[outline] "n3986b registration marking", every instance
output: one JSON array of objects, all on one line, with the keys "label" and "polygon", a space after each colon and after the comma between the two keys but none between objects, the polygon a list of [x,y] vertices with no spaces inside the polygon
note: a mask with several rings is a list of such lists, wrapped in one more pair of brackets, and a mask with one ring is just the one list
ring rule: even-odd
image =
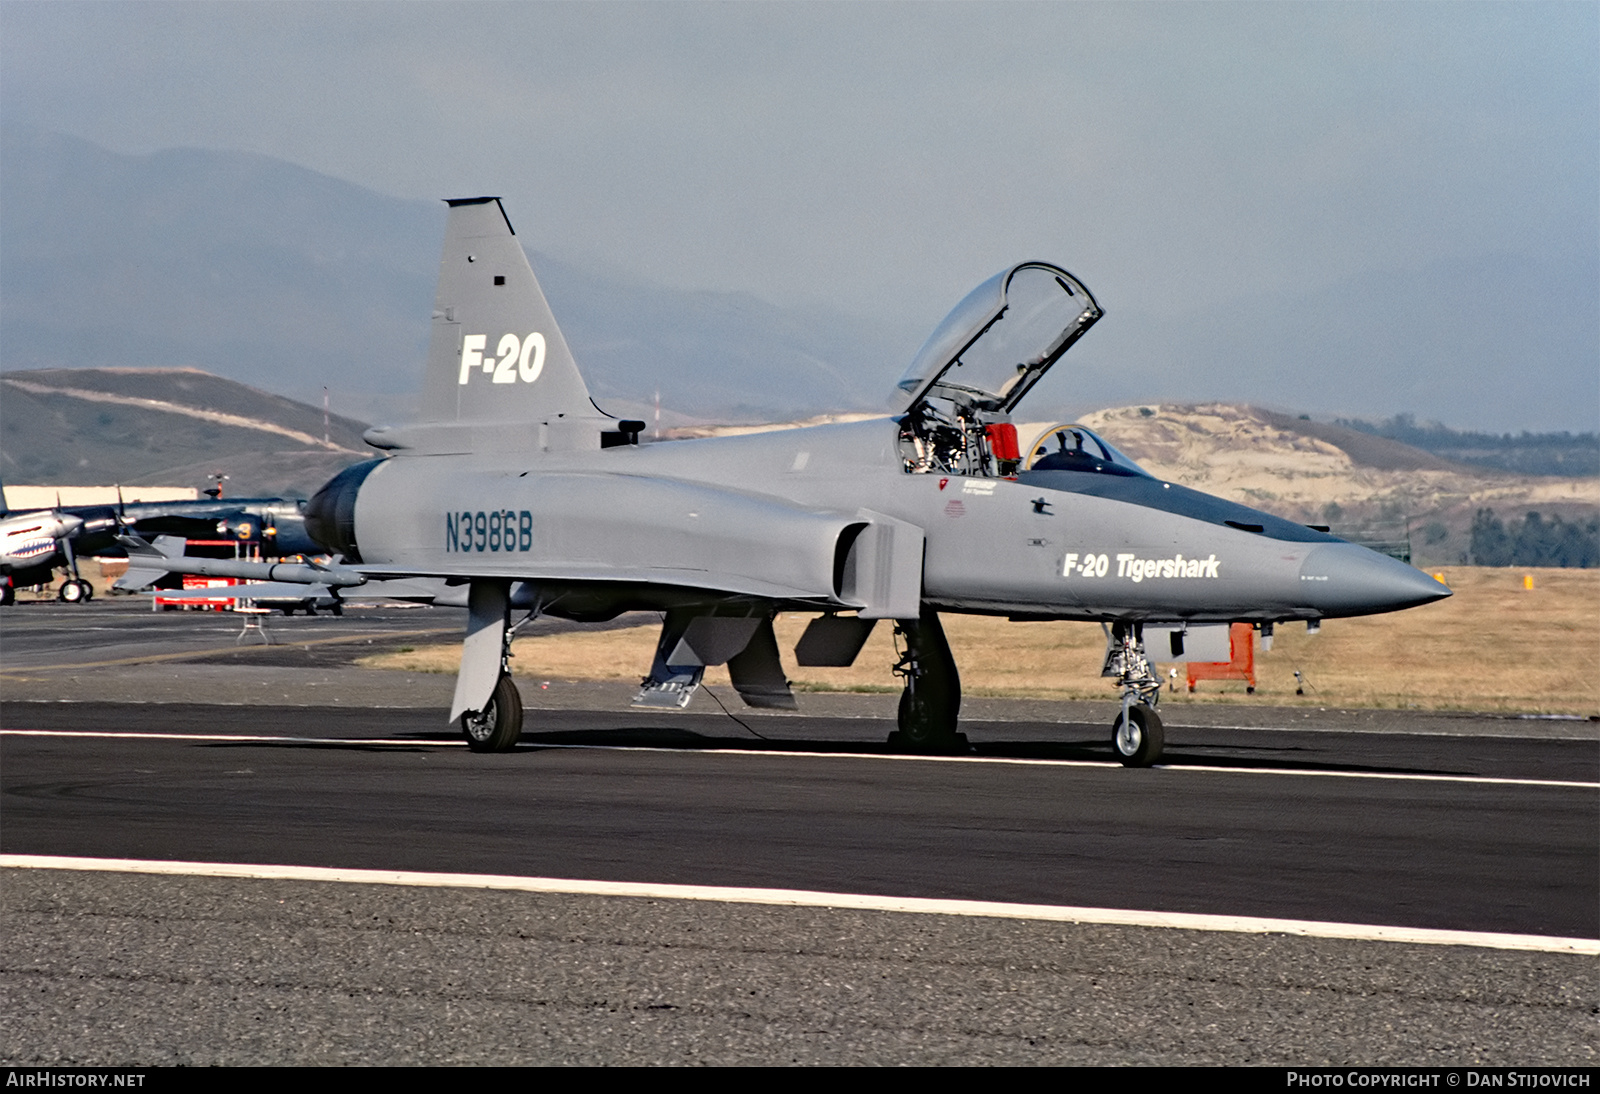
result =
[{"label": "n3986b registration marking", "polygon": [[451,511],[445,514],[445,551],[450,552],[523,552],[531,550],[533,545],[533,518],[529,510]]}]

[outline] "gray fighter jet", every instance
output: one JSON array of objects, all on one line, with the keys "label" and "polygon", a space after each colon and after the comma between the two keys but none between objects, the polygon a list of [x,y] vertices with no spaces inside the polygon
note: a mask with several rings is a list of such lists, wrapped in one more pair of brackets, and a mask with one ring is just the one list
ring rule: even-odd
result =
[{"label": "gray fighter jet", "polygon": [[1087,288],[1063,268],[1030,261],[999,272],[964,299],[930,337],[898,383],[899,412],[881,419],[732,437],[640,445],[643,422],[617,419],[596,408],[498,198],[451,200],[418,424],[371,429],[366,440],[387,455],[344,469],[310,501],[306,530],[339,559],[328,567],[270,568],[233,562],[227,573],[360,593],[442,580],[470,610],[452,711],[473,750],[509,750],[522,732],[522,708],[506,659],[516,612],[595,622],[640,609],[664,614],[660,639],[637,701],[646,705],[686,705],[708,665],[727,664],[735,688],[752,706],[793,707],[771,622],[778,611],[818,613],[795,650],[800,665],[849,665],[878,621],[889,620],[901,641],[897,747],[932,751],[958,749],[959,673],[940,622],[941,612],[1102,622],[1109,636],[1105,670],[1123,692],[1111,739],[1123,764],[1148,765],[1160,756],[1159,682],[1144,644],[1145,627],[1161,628],[1160,661],[1186,657],[1185,640],[1245,620],[1269,635],[1275,624],[1393,611],[1450,596],[1450,589],[1406,565],[1326,533],[1154,478],[1086,428],[1062,428],[1024,453],[1010,416],[1025,394],[1103,314]]}]

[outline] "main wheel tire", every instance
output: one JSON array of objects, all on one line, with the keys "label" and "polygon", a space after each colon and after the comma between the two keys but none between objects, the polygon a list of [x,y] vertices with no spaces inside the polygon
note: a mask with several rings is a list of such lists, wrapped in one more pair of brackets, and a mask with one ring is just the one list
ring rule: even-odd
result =
[{"label": "main wheel tire", "polygon": [[1129,708],[1128,727],[1124,726],[1123,716],[1119,713],[1112,730],[1112,746],[1120,762],[1128,767],[1147,767],[1158,761],[1164,748],[1164,732],[1161,720],[1153,709],[1141,704]]},{"label": "main wheel tire", "polygon": [[520,738],[522,725],[522,705],[519,693],[511,676],[501,675],[485,708],[479,712],[468,712],[462,715],[460,723],[470,749],[476,752],[499,752],[512,750]]},{"label": "main wheel tire", "polygon": [[924,689],[914,695],[910,689],[902,691],[897,716],[898,731],[890,741],[899,747],[916,752],[942,752],[954,750],[960,741],[956,728],[956,719],[950,708],[950,704],[941,697]]},{"label": "main wheel tire", "polygon": [[73,579],[67,579],[58,591],[58,599],[63,602],[70,603],[78,603],[88,599],[87,593],[88,589],[86,583]]}]

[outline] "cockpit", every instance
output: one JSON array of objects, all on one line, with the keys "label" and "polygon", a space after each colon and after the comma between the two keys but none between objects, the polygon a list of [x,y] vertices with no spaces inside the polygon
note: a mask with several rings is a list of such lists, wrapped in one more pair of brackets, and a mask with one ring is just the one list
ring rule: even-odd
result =
[{"label": "cockpit", "polygon": [[1051,427],[1035,439],[1023,468],[1030,471],[1070,471],[1093,474],[1150,477],[1148,473],[1127,456],[1091,430],[1079,424],[1064,424]]},{"label": "cockpit", "polygon": [[[1065,270],[1043,263],[1025,263],[1001,272],[970,293],[933,332],[896,386],[906,397],[900,424],[900,452],[906,472],[974,476],[1015,475],[1026,463],[1010,413],[1028,391],[1103,313],[1085,286]],[[1091,447],[1100,452],[1113,452],[1095,437]],[[1100,462],[1115,464],[1107,455]]]}]

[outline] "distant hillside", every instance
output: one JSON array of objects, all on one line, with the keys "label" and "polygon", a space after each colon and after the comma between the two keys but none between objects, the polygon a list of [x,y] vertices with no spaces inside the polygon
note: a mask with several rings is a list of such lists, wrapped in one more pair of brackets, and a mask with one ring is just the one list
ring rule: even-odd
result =
[{"label": "distant hillside", "polygon": [[1507,434],[1500,435],[1455,430],[1438,423],[1418,424],[1411,414],[1399,414],[1379,423],[1356,420],[1338,419],[1338,425],[1378,437],[1392,439],[1454,461],[1526,474],[1572,476],[1600,474],[1600,434],[1562,432]]},{"label": "distant hillside", "polygon": [[360,439],[366,424],[334,414],[328,417],[326,435],[322,410],[206,373],[183,369],[60,369],[0,374],[0,479],[13,484],[85,485],[101,484],[207,486],[214,472],[230,476],[224,486],[228,494],[287,494],[306,497],[342,467],[374,454]]},{"label": "distant hillside", "polygon": [[1478,510],[1490,510],[1509,522],[1531,511],[1587,525],[1600,508],[1600,478],[1531,476],[1457,463],[1399,442],[1335,424],[1315,422],[1237,404],[1159,405],[1108,408],[1081,419],[1158,476],[1301,522],[1330,525],[1336,533],[1366,539],[1409,535],[1416,562],[1439,565],[1466,562],[1472,550],[1472,530]]}]

